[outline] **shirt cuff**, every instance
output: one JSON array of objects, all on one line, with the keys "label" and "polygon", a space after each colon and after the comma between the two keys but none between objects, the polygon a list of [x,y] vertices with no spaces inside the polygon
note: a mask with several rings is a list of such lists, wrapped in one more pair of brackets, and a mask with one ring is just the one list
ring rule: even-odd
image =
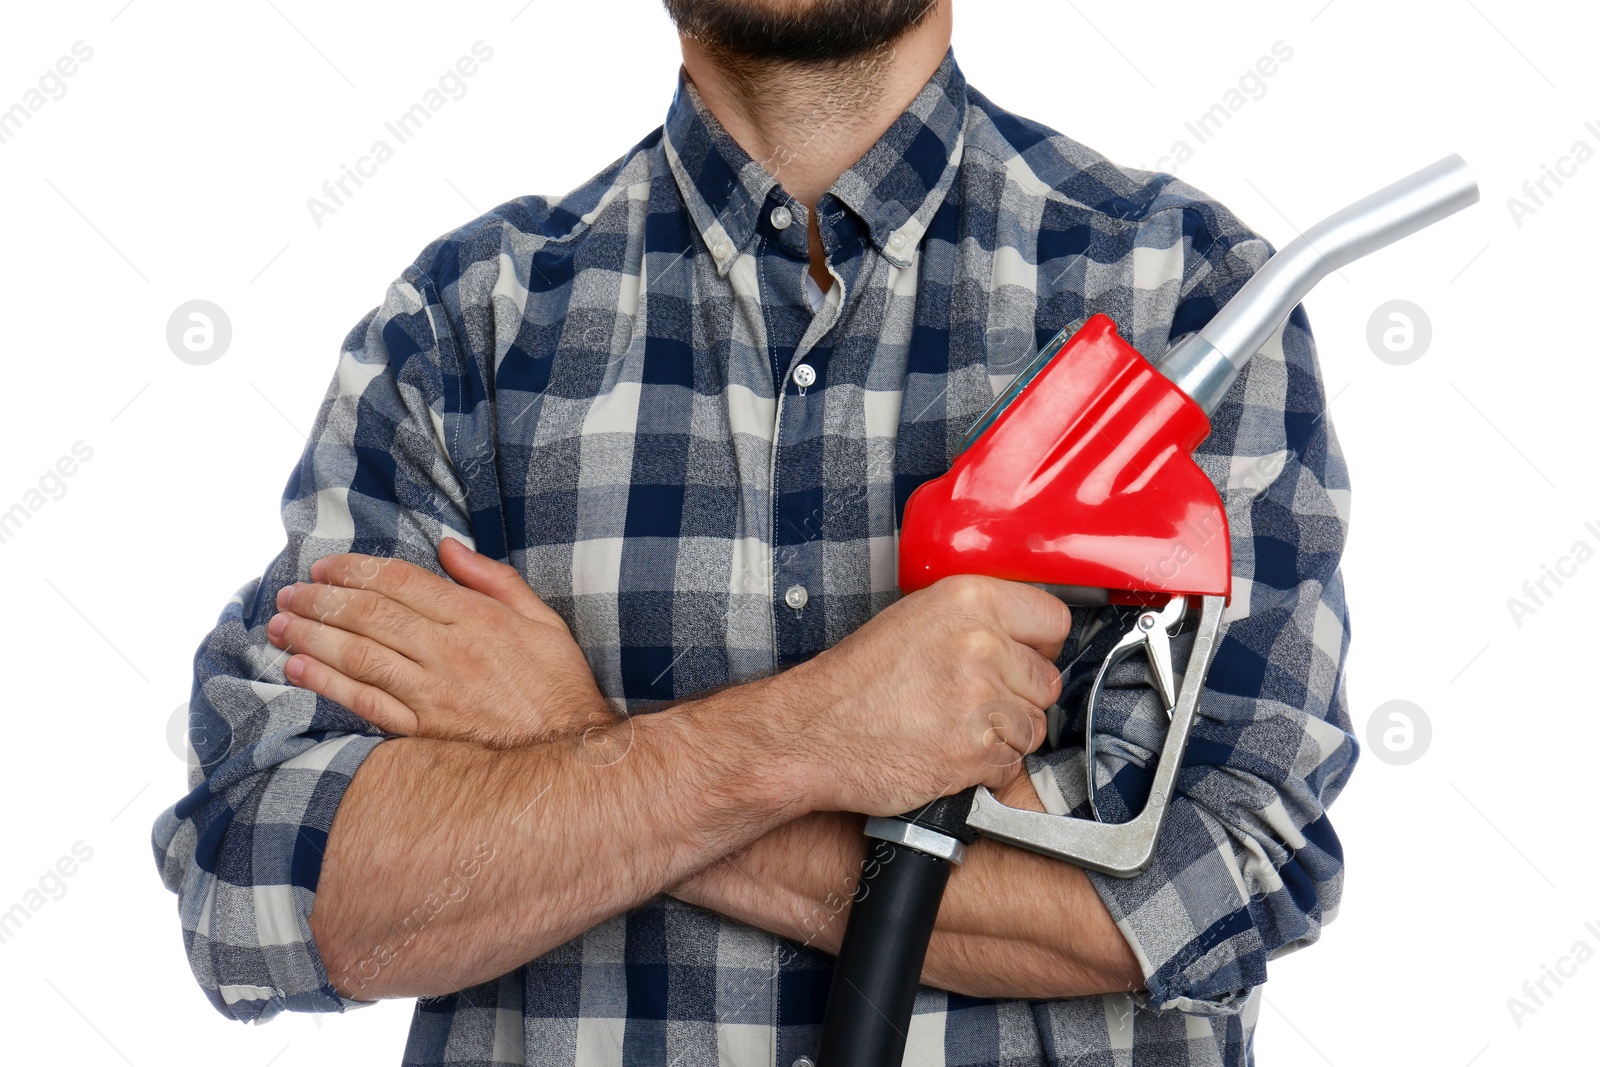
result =
[{"label": "shirt cuff", "polygon": [[249,816],[227,816],[226,845],[219,849],[217,873],[202,893],[190,892],[183,905],[200,913],[185,917],[186,940],[197,977],[221,1013],[241,1022],[265,1023],[281,1012],[341,1012],[376,1002],[345,998],[335,989],[312,933],[310,920],[323,866],[323,854],[340,800],[360,765],[385,737],[350,733],[322,740],[264,772],[266,777],[250,796]]},{"label": "shirt cuff", "polygon": [[[1251,897],[1225,828],[1180,794],[1171,802],[1150,868],[1135,877],[1121,878],[1090,870],[1084,871],[1134,953],[1145,979],[1145,992],[1132,994],[1136,1003],[1149,1010],[1207,1016],[1233,1015],[1241,1011],[1254,988],[1266,981],[1266,955],[1250,908]],[[1047,813],[1088,815],[1084,787],[1064,788],[1056,765],[1035,753],[1027,757],[1026,766]],[[1083,758],[1079,750],[1076,765],[1081,769]]]}]

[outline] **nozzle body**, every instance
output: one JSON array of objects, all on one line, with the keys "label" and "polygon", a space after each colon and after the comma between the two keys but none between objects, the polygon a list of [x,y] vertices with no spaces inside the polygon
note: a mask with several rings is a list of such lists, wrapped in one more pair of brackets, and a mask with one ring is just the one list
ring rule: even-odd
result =
[{"label": "nozzle body", "polygon": [[898,545],[898,587],[907,594],[952,574],[978,574],[1047,586],[1070,604],[1166,604],[1175,596],[1227,596],[1232,588],[1227,515],[1215,485],[1191,456],[1211,430],[1206,414],[1119,335],[1114,322],[1104,314],[1094,316],[1058,349],[943,475],[917,486],[905,504]]}]

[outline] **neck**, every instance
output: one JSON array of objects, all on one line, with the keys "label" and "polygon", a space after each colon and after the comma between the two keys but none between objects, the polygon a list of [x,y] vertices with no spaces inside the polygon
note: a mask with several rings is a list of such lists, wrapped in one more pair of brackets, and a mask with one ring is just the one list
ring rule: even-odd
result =
[{"label": "neck", "polygon": [[707,107],[740,146],[781,182],[786,191],[813,213],[819,199],[847,169],[866,153],[917,95],[941,63],[951,41],[951,0],[934,0],[929,16],[895,40],[838,65],[812,66],[748,59],[727,54],[690,37],[681,37],[685,69]]}]

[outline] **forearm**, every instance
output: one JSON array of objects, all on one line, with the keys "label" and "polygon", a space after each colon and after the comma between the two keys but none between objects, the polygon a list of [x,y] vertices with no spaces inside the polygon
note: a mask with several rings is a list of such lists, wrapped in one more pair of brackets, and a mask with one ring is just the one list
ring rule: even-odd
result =
[{"label": "forearm", "polygon": [[401,737],[382,743],[368,756],[346,790],[332,825],[311,921],[314,936],[336,990],[356,999],[443,994],[499,976],[650,897],[697,869],[804,813],[803,801],[775,755],[782,747],[761,732],[769,716],[751,715],[721,694],[608,727],[609,751],[563,739],[524,748],[496,751],[465,743]]},{"label": "forearm", "polygon": [[[1031,1000],[1138,990],[1144,981],[1136,959],[1084,873],[1078,867],[981,838],[952,873],[923,969],[923,983],[971,996]],[[838,952],[865,848],[873,844],[862,836],[862,817],[818,812],[781,827],[674,888],[673,893],[698,905],[832,954]],[[1000,794],[1008,805],[1044,810],[1025,776]]]},{"label": "forearm", "polygon": [[[1018,999],[1048,999],[1141,990],[1144,979],[1135,955],[1081,867],[982,837],[967,849],[965,861],[952,872],[924,970],[925,983],[972,996]],[[1044,811],[1030,779],[1024,775],[998,794],[1004,804]]]}]

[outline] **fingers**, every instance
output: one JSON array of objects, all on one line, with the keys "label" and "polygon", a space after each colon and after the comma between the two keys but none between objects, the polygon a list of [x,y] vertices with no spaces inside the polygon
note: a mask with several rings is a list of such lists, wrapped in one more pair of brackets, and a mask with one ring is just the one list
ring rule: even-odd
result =
[{"label": "fingers", "polygon": [[291,683],[319,694],[347,708],[386,733],[408,736],[417,733],[420,724],[411,709],[381,689],[353,680],[306,654],[296,654],[286,661],[285,674]]},{"label": "fingers", "polygon": [[450,580],[405,560],[354,553],[343,553],[326,556],[314,562],[309,573],[313,581],[353,589],[364,589],[382,594],[406,606],[419,615],[438,623],[455,622],[461,616],[460,591]]},{"label": "fingers", "polygon": [[999,793],[1022,775],[1024,767],[1023,761],[1019,758],[1003,766],[994,766],[980,783],[995,793]]},{"label": "fingers", "polygon": [[1004,638],[997,638],[995,643],[1001,647],[996,665],[1002,682],[1012,692],[1029,704],[1037,708],[1048,708],[1059,698],[1062,687],[1062,676],[1050,661],[1045,660],[1035,649]]},{"label": "fingers", "polygon": [[418,614],[410,608],[374,590],[317,583],[297,583],[281,588],[275,601],[279,610],[368,638],[420,663],[436,659],[443,636],[440,625]]},{"label": "fingers", "polygon": [[1032,648],[1047,660],[1053,661],[1059,656],[1071,624],[1070,609],[1055,596],[1025,583],[991,580],[988,584],[989,594],[1002,629],[1015,641]]},{"label": "fingers", "polygon": [[1058,598],[1031,585],[981,576],[966,575],[942,579],[934,588],[940,588],[947,604],[967,614],[990,618],[1013,640],[1033,648],[1048,660],[1058,657],[1070,629],[1070,611]]},{"label": "fingers", "polygon": [[274,616],[267,626],[269,641],[277,647],[297,653],[305,653],[351,680],[372,686],[409,705],[419,693],[423,676],[417,664],[392,649],[370,639],[315,620],[285,612]]},{"label": "fingers", "polygon": [[1045,730],[1043,714],[1035,707],[1009,701],[997,701],[985,706],[980,712],[983,722],[980,737],[982,760],[988,766],[981,783],[993,789],[1003,787],[1022,773],[1024,766],[1023,758],[1043,741]]},{"label": "fingers", "polygon": [[453,537],[441,539],[438,554],[442,567],[461,585],[495,599],[530,620],[567,630],[565,620],[538,597],[516,568],[507,563],[493,559],[475,551]]},{"label": "fingers", "polygon": [[978,717],[982,726],[981,743],[986,756],[992,762],[1012,763],[1034,750],[1042,739],[1044,718],[1038,708],[1015,701],[994,701],[979,709]]}]

